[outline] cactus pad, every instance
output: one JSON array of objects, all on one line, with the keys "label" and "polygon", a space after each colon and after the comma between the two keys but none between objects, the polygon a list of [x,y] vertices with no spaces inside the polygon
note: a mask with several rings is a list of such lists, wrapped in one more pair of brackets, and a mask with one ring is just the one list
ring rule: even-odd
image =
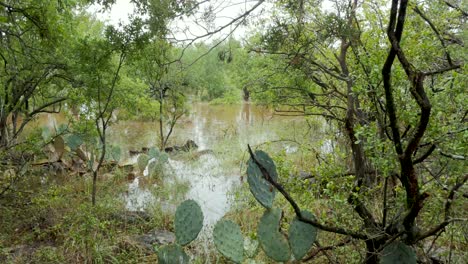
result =
[{"label": "cactus pad", "polygon": [[144,154],[140,154],[142,155],[139,155],[137,161],[138,167],[142,173],[144,171],[148,163],[149,159],[150,159],[148,155]]},{"label": "cactus pad", "polygon": [[236,263],[241,263],[243,259],[243,254],[244,250],[243,248],[244,240],[239,226],[235,223],[229,220],[221,220],[216,223],[213,232],[213,236],[215,245],[219,252],[227,258],[231,260]]},{"label": "cactus pad", "polygon": [[401,242],[397,241],[390,244],[384,248],[381,254],[380,264],[391,264],[395,263],[408,264],[415,264],[417,263],[416,259],[416,255],[413,249],[407,245]]},{"label": "cactus pad", "polygon": [[119,146],[118,146],[113,145],[109,146],[106,152],[106,160],[112,160],[118,162],[120,161],[121,155],[121,150]]},{"label": "cactus pad", "polygon": [[65,139],[65,143],[70,147],[70,149],[74,151],[75,150],[81,145],[83,144],[83,141],[81,137],[75,134],[70,134],[72,135],[68,135]]},{"label": "cactus pad", "polygon": [[259,240],[264,252],[271,258],[276,261],[281,262],[285,262],[290,260],[290,251],[289,244],[286,238],[281,234],[279,230],[282,211],[279,209],[272,209],[266,211],[260,220],[257,233]]},{"label": "cactus pad", "polygon": [[152,158],[158,158],[160,156],[160,152],[157,148],[153,147],[152,146],[149,150],[148,155]]},{"label": "cactus pad", "polygon": [[[260,169],[254,161],[250,158],[248,162],[247,173],[247,178],[251,192],[257,200],[261,205],[267,208],[271,208],[272,206],[276,191],[273,185],[270,184],[264,177]],[[254,154],[256,159],[266,170],[271,178],[276,181],[278,178],[276,167],[272,159],[264,151],[257,150]]]},{"label": "cactus pad", "polygon": [[175,215],[175,230],[176,240],[179,244],[183,246],[188,244],[195,239],[201,230],[203,226],[203,214],[199,205],[193,200],[186,200],[180,204],[177,208]]},{"label": "cactus pad", "polygon": [[189,258],[187,254],[185,252],[182,247],[176,244],[171,244],[173,245],[167,245],[160,248],[158,252],[158,263],[163,264],[184,264],[189,263]]},{"label": "cactus pad", "polygon": [[246,237],[244,240],[244,249],[245,255],[249,258],[254,258],[257,254],[259,250],[259,244],[258,240],[249,238],[250,237]]},{"label": "cactus pad", "polygon": [[[292,252],[296,260],[301,260],[305,255],[309,251],[316,239],[317,233],[317,228],[309,224],[300,221],[296,218],[294,218],[290,226],[289,233],[289,240]],[[303,216],[309,219],[315,219],[312,213],[306,211],[302,211]]]}]

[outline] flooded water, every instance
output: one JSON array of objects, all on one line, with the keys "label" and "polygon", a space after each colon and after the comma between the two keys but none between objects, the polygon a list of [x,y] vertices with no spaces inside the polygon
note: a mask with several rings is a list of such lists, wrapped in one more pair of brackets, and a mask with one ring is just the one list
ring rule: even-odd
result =
[{"label": "flooded water", "polygon": [[[177,180],[189,182],[189,189],[186,195],[185,199],[193,199],[199,203],[204,213],[206,225],[212,225],[226,213],[230,207],[229,194],[233,187],[241,183],[241,162],[237,162],[239,153],[247,149],[247,144],[256,145],[280,138],[280,133],[285,131],[285,127],[291,128],[299,123],[303,122],[302,118],[290,118],[274,116],[271,111],[265,108],[248,104],[239,105],[219,106],[197,103],[192,106],[190,115],[182,119],[176,127],[169,145],[175,144],[182,145],[189,139],[194,140],[199,147],[198,150],[215,150],[201,156],[195,160],[181,160],[170,158],[168,163]],[[129,149],[139,149],[146,147],[156,146],[159,141],[158,134],[159,128],[157,123],[128,121],[122,121],[112,126],[109,135],[109,143],[119,145],[125,154],[123,158],[123,163],[131,163],[135,161],[135,157],[131,158],[128,154]],[[132,210],[142,210],[156,201],[149,191],[138,185],[138,178],[130,184],[127,198],[127,209]],[[285,145],[286,152],[292,152],[297,150],[297,146]]]},{"label": "flooded water", "polygon": [[[176,182],[184,182],[188,184],[188,190],[182,199],[192,199],[198,202],[203,210],[206,226],[212,225],[230,209],[230,193],[233,188],[241,183],[241,179],[246,169],[242,167],[246,157],[247,143],[254,147],[267,142],[286,138],[291,139],[297,136],[296,128],[304,128],[305,119],[301,117],[283,117],[274,115],[271,109],[246,103],[239,105],[211,105],[203,103],[196,103],[191,106],[189,115],[184,117],[179,120],[167,145],[182,145],[188,140],[192,140],[199,146],[196,151],[209,150],[202,155],[196,155],[192,158],[177,158],[171,155],[163,170],[172,176],[163,179],[163,184],[170,184]],[[157,147],[160,141],[158,135],[159,127],[157,122],[119,121],[110,126],[108,130],[108,144],[119,146],[122,154],[120,165],[136,163],[138,155],[130,156],[129,151],[152,147]],[[129,185],[128,190],[123,196],[128,210],[144,210],[155,203],[168,210],[175,210],[177,201],[171,201],[171,197],[179,196],[169,193],[169,199],[165,201],[155,197],[149,188],[143,183],[146,173],[135,178]],[[40,115],[31,127],[47,127],[52,131],[57,131],[58,126],[67,124],[67,118],[61,114]],[[298,149],[297,143],[286,141],[280,144],[280,148],[287,154],[295,153]],[[324,148],[330,148],[329,144],[325,143]]]}]

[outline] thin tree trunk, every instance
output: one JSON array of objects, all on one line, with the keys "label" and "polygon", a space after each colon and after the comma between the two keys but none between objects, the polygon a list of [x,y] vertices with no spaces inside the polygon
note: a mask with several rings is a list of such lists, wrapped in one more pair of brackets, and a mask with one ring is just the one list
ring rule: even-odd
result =
[{"label": "thin tree trunk", "polygon": [[158,91],[160,92],[159,99],[160,99],[159,102],[160,105],[159,110],[160,110],[159,117],[160,135],[160,150],[163,151],[164,151],[165,147],[165,144],[163,130],[163,90],[161,89]]}]

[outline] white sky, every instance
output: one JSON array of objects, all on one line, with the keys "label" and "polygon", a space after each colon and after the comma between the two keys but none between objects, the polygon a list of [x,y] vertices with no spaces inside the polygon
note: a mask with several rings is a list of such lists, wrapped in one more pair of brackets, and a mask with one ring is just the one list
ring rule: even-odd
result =
[{"label": "white sky", "polygon": [[[177,40],[189,39],[206,34],[208,29],[211,31],[221,26],[225,25],[235,18],[242,14],[256,4],[258,1],[248,0],[211,0],[199,7],[197,15],[188,18],[178,19],[171,25],[173,36],[167,36],[170,38],[174,38]],[[134,7],[130,0],[117,0],[110,12],[103,13],[99,12],[100,7],[96,5],[91,6],[88,10],[96,15],[99,19],[114,25],[118,25],[119,22],[128,23],[128,16],[134,11]],[[213,11],[216,16],[214,23],[211,27],[200,20],[202,14],[211,4]],[[208,40],[212,38],[222,38],[235,27],[231,26],[223,30],[220,34],[207,38],[200,39],[200,41],[204,40]],[[244,36],[248,28],[244,26],[240,26],[236,30],[234,34],[235,37],[240,38]],[[258,17],[263,7],[264,10],[267,5],[265,2],[260,6],[250,15],[258,18]]]}]

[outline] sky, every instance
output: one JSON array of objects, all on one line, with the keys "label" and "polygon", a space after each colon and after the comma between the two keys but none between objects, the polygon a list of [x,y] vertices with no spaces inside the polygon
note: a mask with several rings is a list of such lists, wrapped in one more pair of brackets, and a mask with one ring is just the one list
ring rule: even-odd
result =
[{"label": "sky", "polygon": [[[171,26],[173,35],[168,37],[174,40],[190,40],[206,34],[207,30],[211,31],[225,25],[244,12],[252,8],[257,2],[252,0],[212,0],[200,6],[199,11],[196,15],[188,18],[178,19]],[[99,19],[117,26],[119,22],[128,23],[128,16],[134,11],[134,7],[130,0],[117,0],[110,11],[105,13],[99,12],[100,8],[98,5],[91,6],[88,10],[96,15]],[[214,15],[212,24],[207,24],[200,19],[205,11],[209,9],[210,5]],[[230,26],[210,38],[201,38],[196,41],[208,41],[213,38],[221,38],[226,36],[234,27]],[[245,26],[239,26],[234,33],[235,38],[241,38],[245,36],[249,28]],[[251,15],[258,18],[261,12],[266,10],[266,3],[259,7]]]}]

